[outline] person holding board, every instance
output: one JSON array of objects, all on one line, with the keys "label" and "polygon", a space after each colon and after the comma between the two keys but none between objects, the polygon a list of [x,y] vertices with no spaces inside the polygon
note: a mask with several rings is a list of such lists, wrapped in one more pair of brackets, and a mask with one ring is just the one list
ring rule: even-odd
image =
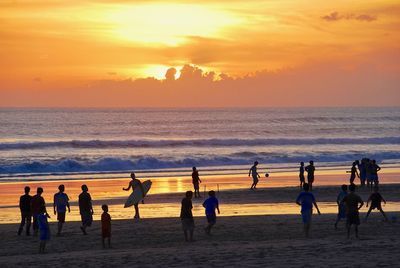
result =
[{"label": "person holding board", "polygon": [[[128,187],[127,188],[123,188],[124,191],[129,191],[132,187],[132,191],[133,193],[138,190],[135,189],[140,189],[142,199],[141,197],[141,199],[143,204],[143,199],[145,196],[145,191],[142,184],[140,180],[136,179],[135,173],[131,173],[130,175],[132,179],[129,183]],[[135,212],[134,219],[138,219],[140,218],[139,211],[138,203],[139,201],[135,202],[134,203]]]}]

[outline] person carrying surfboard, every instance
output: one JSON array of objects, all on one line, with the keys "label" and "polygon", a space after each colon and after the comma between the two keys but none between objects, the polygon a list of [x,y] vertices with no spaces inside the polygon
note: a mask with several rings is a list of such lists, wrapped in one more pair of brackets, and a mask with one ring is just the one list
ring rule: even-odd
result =
[{"label": "person carrying surfboard", "polygon": [[[135,173],[131,173],[130,175],[132,179],[129,183],[129,184],[127,188],[123,188],[124,191],[129,191],[132,187],[132,191],[135,191],[135,189],[139,188],[142,194],[142,197],[143,198],[145,197],[145,192],[142,184],[140,180],[136,179]],[[136,203],[134,203],[135,212],[134,219],[140,219],[139,210],[138,202]],[[142,203],[145,201],[142,199]]]}]

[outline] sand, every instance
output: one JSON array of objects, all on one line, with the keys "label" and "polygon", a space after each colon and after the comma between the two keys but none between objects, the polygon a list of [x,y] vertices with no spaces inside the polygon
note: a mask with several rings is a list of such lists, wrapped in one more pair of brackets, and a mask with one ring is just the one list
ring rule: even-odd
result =
[{"label": "sand", "polygon": [[[138,221],[130,219],[112,221],[112,249],[101,249],[100,224],[97,220],[88,231],[89,235],[83,236],[79,229],[80,222],[66,222],[62,237],[52,236],[47,246],[47,254],[38,255],[38,238],[16,235],[18,224],[0,224],[1,245],[0,254],[0,267],[13,267],[17,266],[32,267],[64,266],[103,267],[211,267],[233,266],[238,267],[393,267],[400,267],[400,222],[383,222],[382,216],[376,212],[371,215],[369,220],[360,224],[360,239],[356,239],[353,232],[350,239],[346,238],[344,222],[340,222],[338,231],[333,226],[336,215],[330,212],[333,207],[326,205],[336,197],[338,187],[315,187],[315,195],[320,202],[322,215],[314,215],[311,238],[306,239],[302,231],[301,217],[298,215],[299,207],[296,214],[269,215],[226,216],[225,212],[231,205],[244,203],[249,204],[258,204],[257,208],[268,214],[268,204],[292,204],[300,190],[294,187],[259,189],[256,193],[245,189],[220,192],[221,206],[221,214],[211,236],[207,236],[203,231],[206,221],[204,216],[196,216],[195,242],[185,242],[178,217],[179,209],[175,211],[176,217],[164,218],[149,218]],[[182,197],[181,193],[153,195],[151,201],[155,205],[165,206],[167,200],[178,205]],[[393,204],[399,202],[400,185],[383,185],[381,190],[384,197]],[[393,211],[388,213],[390,219],[399,218],[399,208],[394,205],[392,209],[384,209]],[[359,192],[365,201],[369,193],[366,188]],[[56,233],[56,223],[52,222],[50,226],[52,233]],[[201,201],[195,200],[195,207],[199,207]],[[361,218],[365,216],[366,209],[362,209]],[[141,208],[143,212],[148,208],[144,204]],[[259,204],[266,204],[264,208]]]}]

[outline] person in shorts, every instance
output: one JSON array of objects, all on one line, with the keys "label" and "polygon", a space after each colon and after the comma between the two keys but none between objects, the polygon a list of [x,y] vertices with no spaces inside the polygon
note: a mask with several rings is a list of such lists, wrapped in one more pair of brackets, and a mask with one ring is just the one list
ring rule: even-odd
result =
[{"label": "person in shorts", "polygon": [[104,249],[105,247],[105,239],[109,240],[108,241],[108,247],[111,248],[111,217],[109,213],[108,212],[108,206],[105,204],[103,204],[102,207],[103,212],[101,216],[101,220],[102,238],[102,245]]},{"label": "person in shorts", "polygon": [[305,166],[305,171],[307,171],[307,183],[308,181],[310,191],[312,191],[312,186],[314,182],[314,178],[315,168],[314,163],[313,161],[309,161],[309,164],[306,168]]},{"label": "person in shorts", "polygon": [[58,188],[59,192],[54,195],[54,202],[53,207],[54,211],[54,215],[57,215],[58,225],[58,229],[57,236],[61,235],[62,228],[64,223],[65,223],[65,218],[67,209],[68,207],[68,211],[70,214],[70,208],[68,195],[64,193],[65,189],[65,186],[61,184]]},{"label": "person in shorts", "polygon": [[260,176],[257,171],[258,161],[255,161],[252,167],[250,168],[248,176],[250,177],[250,175],[252,176],[253,180],[253,182],[250,189],[253,190],[255,190],[257,185],[259,181]]},{"label": "person in shorts", "polygon": [[347,222],[346,220],[347,230],[347,238],[350,238],[350,234],[351,226],[354,225],[355,227],[355,235],[357,239],[358,237],[358,226],[360,225],[359,212],[359,211],[364,204],[364,203],[361,198],[361,197],[356,194],[355,193],[356,186],[352,183],[349,187],[350,193],[346,196],[345,196],[341,202],[345,204],[346,206],[346,214]]},{"label": "person in shorts", "polygon": [[193,192],[191,191],[187,191],[185,195],[185,198],[182,199],[181,206],[181,211],[180,216],[183,230],[186,243],[187,242],[192,242],[193,240],[194,226],[195,228],[194,221],[194,220],[192,212],[192,207],[193,209],[192,202]]},{"label": "person in shorts", "polygon": [[50,218],[46,211],[46,207],[44,206],[43,205],[40,209],[38,215],[37,213],[37,217],[38,227],[40,232],[40,236],[39,253],[44,253],[45,251],[46,242],[49,240],[50,240],[50,231],[48,222],[47,218]]},{"label": "person in shorts", "polygon": [[386,200],[383,198],[379,192],[379,187],[377,186],[374,187],[374,192],[372,193],[367,201],[366,207],[368,207],[370,201],[371,203],[370,207],[366,215],[365,220],[367,220],[367,219],[373,209],[378,209],[384,217],[387,222],[388,220],[388,219],[385,213],[382,208],[382,204],[381,206],[382,200],[386,205]]},{"label": "person in shorts", "polygon": [[196,167],[193,167],[192,170],[193,170],[192,175],[192,181],[194,189],[194,197],[197,198],[197,197],[200,198],[200,186],[201,180],[200,180],[198,171]]},{"label": "person in shorts", "polygon": [[31,208],[31,204],[32,196],[29,195],[30,189],[31,188],[27,185],[24,189],[25,194],[21,196],[20,197],[19,206],[21,214],[21,221],[18,232],[18,235],[21,235],[22,231],[26,222],[26,235],[29,236],[30,234],[30,229],[32,217]]},{"label": "person in shorts", "polygon": [[300,193],[296,200],[296,203],[301,206],[301,211],[302,219],[304,226],[305,237],[309,237],[309,232],[311,225],[311,221],[313,210],[313,205],[314,205],[319,215],[320,214],[321,214],[316,202],[316,200],[313,194],[309,192],[310,188],[308,183],[304,183],[303,187],[304,191]]},{"label": "person in shorts", "polygon": [[[378,171],[382,170],[381,169],[380,167],[376,162],[376,160],[372,160],[371,165],[371,178],[372,182],[376,188],[379,184],[379,182]],[[371,186],[372,188],[372,183]]]},{"label": "person in shorts", "polygon": [[346,217],[346,207],[344,203],[342,203],[342,201],[344,198],[349,193],[347,192],[348,188],[345,184],[341,186],[341,192],[338,194],[337,199],[338,210],[337,219],[334,225],[336,230],[338,224],[341,219],[345,219]]},{"label": "person in shorts", "polygon": [[205,228],[205,230],[206,234],[210,235],[211,233],[211,229],[216,223],[216,215],[215,211],[216,209],[219,215],[220,213],[219,204],[218,200],[215,196],[215,192],[213,191],[209,191],[209,198],[204,201],[203,204],[204,209],[205,207],[205,212],[208,224]]},{"label": "person in shorts", "polygon": [[79,208],[82,222],[82,226],[80,228],[84,235],[87,235],[86,228],[91,226],[93,219],[93,213],[94,213],[92,205],[92,200],[90,195],[88,192],[88,188],[85,184],[81,186],[82,192],[79,196]]}]

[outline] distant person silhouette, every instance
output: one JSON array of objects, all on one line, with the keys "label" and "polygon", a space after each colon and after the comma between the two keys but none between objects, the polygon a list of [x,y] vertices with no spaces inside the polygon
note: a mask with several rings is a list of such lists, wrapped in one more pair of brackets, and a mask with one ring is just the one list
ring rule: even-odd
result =
[{"label": "distant person silhouette", "polygon": [[92,205],[92,200],[91,196],[88,192],[88,188],[87,185],[83,185],[81,186],[82,192],[79,196],[79,209],[81,217],[82,225],[80,228],[84,235],[87,235],[86,228],[91,226],[93,219],[93,213],[94,213]]},{"label": "distant person silhouette", "polygon": [[372,189],[372,183],[374,183],[374,185],[376,188],[379,184],[379,182],[378,171],[382,170],[381,169],[380,167],[376,162],[376,160],[372,160],[371,165],[371,181],[372,179],[371,187]]},{"label": "distant person silhouette", "polygon": [[33,218],[33,227],[34,235],[36,236],[38,233],[39,226],[38,223],[38,216],[41,212],[42,207],[45,207],[45,201],[43,197],[41,196],[43,192],[43,188],[42,187],[38,187],[37,190],[37,194],[32,197],[31,202],[31,210]]},{"label": "distant person silhouette", "polygon": [[312,161],[310,161],[308,166],[306,168],[305,166],[305,171],[307,171],[307,179],[309,186],[310,191],[312,191],[312,187],[314,182],[314,177],[315,169],[314,162]]},{"label": "distant person silhouette", "polygon": [[303,186],[305,182],[304,171],[305,171],[304,168],[304,162],[300,162],[299,174],[300,184],[300,189],[303,189]]},{"label": "distant person silhouette", "polygon": [[350,184],[354,184],[354,179],[355,181],[356,176],[359,177],[360,177],[357,171],[357,163],[356,161],[352,163],[352,166],[350,171],[347,171],[347,173],[351,173],[350,178]]},{"label": "distant person silhouette", "polygon": [[364,204],[364,203],[360,197],[356,194],[355,193],[356,188],[355,184],[351,184],[349,187],[350,193],[346,196],[345,196],[341,202],[345,204],[346,206],[346,214],[347,222],[346,220],[347,230],[347,238],[350,238],[350,234],[351,226],[354,225],[355,227],[355,234],[358,239],[358,225],[360,225],[359,212],[359,211]]},{"label": "distant person silhouette", "polygon": [[369,187],[372,192],[373,187],[372,180],[372,161],[370,159],[366,158],[365,161],[366,178],[367,183],[367,187]]},{"label": "distant person silhouette", "polygon": [[342,202],[344,198],[345,197],[346,197],[348,193],[347,191],[348,187],[345,184],[341,186],[341,192],[338,194],[337,199],[338,210],[337,219],[334,225],[336,230],[338,224],[341,219],[345,219],[346,217],[346,207],[344,203]]},{"label": "distant person silhouette", "polygon": [[192,175],[192,181],[194,188],[194,194],[195,198],[200,198],[200,186],[201,180],[200,180],[198,171],[196,167],[193,167],[192,170],[193,170]]},{"label": "distant person silhouette", "polygon": [[209,191],[209,198],[204,201],[203,206],[205,208],[205,212],[208,223],[208,224],[205,228],[205,230],[206,234],[210,235],[211,233],[211,229],[216,223],[216,215],[215,210],[217,210],[219,215],[220,213],[219,204],[218,200],[215,196],[215,192],[213,191]]},{"label": "distant person silhouette", "polygon": [[39,209],[39,213],[37,215],[37,220],[40,232],[40,238],[39,253],[45,253],[45,249],[46,243],[49,239],[50,241],[50,231],[48,222],[47,218],[50,218],[46,211],[46,207],[44,206],[43,206]]},{"label": "distant person silhouette", "polygon": [[260,176],[257,171],[257,167],[259,163],[256,160],[251,168],[250,168],[248,176],[250,177],[250,175],[252,176],[253,180],[253,182],[250,189],[253,190],[255,190],[257,185],[259,181]]},{"label": "distant person silhouette", "polygon": [[18,231],[18,235],[21,235],[22,231],[26,222],[26,235],[29,236],[30,234],[30,228],[32,219],[31,204],[32,196],[29,195],[30,189],[29,185],[24,188],[25,195],[20,196],[19,206],[21,214],[21,223]]},{"label": "distant person silhouette", "polygon": [[58,230],[57,235],[61,235],[62,228],[64,223],[65,223],[65,218],[67,209],[68,207],[68,211],[70,214],[70,210],[69,199],[68,195],[64,193],[66,187],[62,184],[58,186],[59,192],[54,195],[54,202],[53,207],[54,211],[54,215],[57,215],[58,225]]},{"label": "distant person silhouette", "polygon": [[180,215],[182,226],[182,228],[184,232],[185,242],[189,242],[193,241],[193,234],[195,226],[194,224],[194,220],[192,212],[192,207],[193,209],[192,202],[193,192],[191,191],[187,191],[185,195],[185,198],[182,199],[181,204],[181,211]]},{"label": "distant person silhouette", "polygon": [[309,237],[309,233],[311,225],[311,222],[313,210],[313,205],[314,205],[319,215],[320,214],[321,214],[317,205],[316,200],[313,194],[309,192],[310,188],[308,183],[304,183],[303,187],[304,191],[300,193],[296,200],[296,203],[301,206],[301,211],[302,219],[304,226],[305,237]]},{"label": "distant person silhouette", "polygon": [[[129,191],[132,187],[132,192],[136,190],[135,189],[139,188],[144,198],[145,196],[144,190],[142,184],[140,180],[136,179],[135,173],[131,173],[131,175],[130,175],[132,180],[130,181],[128,186],[127,188],[123,188],[124,191]],[[135,205],[134,203],[135,212],[134,219],[139,219],[140,217],[139,210],[139,206],[137,202]],[[142,198],[142,203],[144,203],[144,201]]]},{"label": "distant person silhouette", "polygon": [[359,173],[360,182],[362,187],[364,187],[366,182],[366,160],[364,157],[361,161],[361,164],[357,159],[356,163],[358,167]]},{"label": "distant person silhouette", "polygon": [[388,219],[385,213],[382,208],[382,204],[381,206],[382,200],[386,205],[386,200],[382,197],[380,193],[378,192],[379,190],[378,186],[375,186],[374,189],[374,193],[372,193],[367,201],[366,207],[368,207],[369,202],[371,202],[371,205],[366,215],[365,220],[367,220],[367,219],[373,209],[378,209],[384,217],[387,222],[388,220]]},{"label": "distant person silhouette", "polygon": [[102,238],[102,245],[104,249],[105,247],[105,239],[107,239],[108,243],[108,247],[111,248],[111,217],[109,213],[108,212],[108,206],[105,204],[103,204],[102,207],[103,212],[101,216],[101,220]]}]

